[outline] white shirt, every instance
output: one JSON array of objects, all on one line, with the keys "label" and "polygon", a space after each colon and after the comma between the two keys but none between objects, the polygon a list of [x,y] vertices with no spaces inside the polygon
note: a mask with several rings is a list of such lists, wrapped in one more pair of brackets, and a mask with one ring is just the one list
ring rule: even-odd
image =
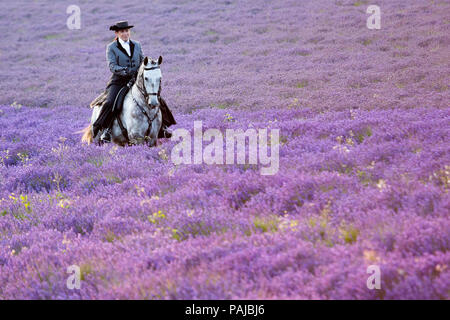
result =
[{"label": "white shirt", "polygon": [[130,57],[131,55],[130,46],[130,42],[129,40],[125,42],[126,41],[124,41],[120,38],[118,38],[119,41],[122,46],[127,52]]}]

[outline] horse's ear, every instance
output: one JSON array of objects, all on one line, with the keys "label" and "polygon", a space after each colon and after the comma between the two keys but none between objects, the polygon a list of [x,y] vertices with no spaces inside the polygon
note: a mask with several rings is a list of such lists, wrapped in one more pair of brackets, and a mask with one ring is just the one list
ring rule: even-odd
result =
[{"label": "horse's ear", "polygon": [[147,65],[148,61],[148,57],[147,56],[145,57],[143,63],[144,61],[144,65]]},{"label": "horse's ear", "polygon": [[162,56],[159,56],[158,61],[159,66],[162,62]]}]

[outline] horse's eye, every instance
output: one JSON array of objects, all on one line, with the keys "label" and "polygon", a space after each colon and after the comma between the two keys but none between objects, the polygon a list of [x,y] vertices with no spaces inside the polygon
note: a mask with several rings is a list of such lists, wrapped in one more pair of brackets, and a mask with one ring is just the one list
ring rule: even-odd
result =
[{"label": "horse's eye", "polygon": [[145,78],[146,82],[148,79],[146,76]]}]

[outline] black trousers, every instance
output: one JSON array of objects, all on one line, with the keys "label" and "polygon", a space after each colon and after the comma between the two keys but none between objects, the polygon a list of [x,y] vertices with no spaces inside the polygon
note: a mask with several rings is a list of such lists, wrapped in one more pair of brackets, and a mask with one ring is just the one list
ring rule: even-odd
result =
[{"label": "black trousers", "polygon": [[107,99],[104,104],[97,119],[93,124],[94,136],[98,133],[97,132],[105,128],[110,128],[114,120],[115,115],[112,111],[113,106],[118,92],[123,86],[117,84],[113,84],[107,88]]},{"label": "black trousers", "polygon": [[[113,113],[112,111],[114,104],[115,100],[120,89],[127,85],[127,84],[131,78],[125,77],[121,77],[113,75],[108,83],[106,88],[107,94],[107,98],[103,106],[97,119],[93,125],[93,133],[95,137],[99,131],[105,128],[111,128],[116,116],[117,105]],[[160,130],[159,137],[162,137],[162,128],[164,125],[168,127],[176,123],[176,122],[164,99],[160,96],[160,107],[162,115],[162,123],[163,125]]]}]

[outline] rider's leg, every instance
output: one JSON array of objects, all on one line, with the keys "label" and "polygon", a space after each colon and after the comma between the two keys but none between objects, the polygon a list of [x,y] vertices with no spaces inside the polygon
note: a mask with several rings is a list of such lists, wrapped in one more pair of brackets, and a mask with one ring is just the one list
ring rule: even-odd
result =
[{"label": "rider's leg", "polygon": [[94,124],[94,128],[97,125],[100,129],[104,129],[100,140],[104,142],[111,142],[111,131],[110,129],[114,120],[114,115],[112,110],[117,94],[122,86],[114,84],[108,87],[107,91],[108,93],[106,101],[104,104],[97,120]]},{"label": "rider's leg", "polygon": [[162,115],[162,125],[160,130],[158,134],[158,138],[169,138],[173,135],[172,134],[168,128],[171,124],[176,124],[176,122],[164,99],[160,96],[160,107]]},{"label": "rider's leg", "polygon": [[173,115],[170,110],[165,101],[161,96],[160,98],[160,107],[163,119],[163,125],[167,125],[165,126],[168,127],[174,124],[176,124],[176,122]]},{"label": "rider's leg", "polygon": [[172,137],[172,133],[165,124],[162,124],[160,130],[158,134],[158,138],[170,138]]}]

